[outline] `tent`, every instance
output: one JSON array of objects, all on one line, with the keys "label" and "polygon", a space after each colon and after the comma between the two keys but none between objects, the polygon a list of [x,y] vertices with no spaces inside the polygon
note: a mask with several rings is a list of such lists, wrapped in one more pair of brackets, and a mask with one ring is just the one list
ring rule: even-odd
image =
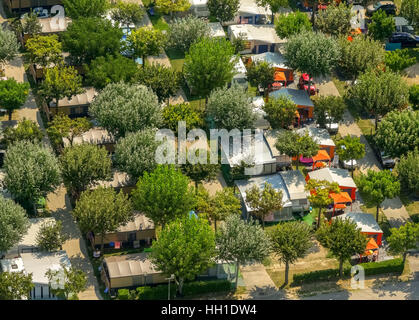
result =
[{"label": "tent", "polygon": [[365,252],[364,253],[360,255],[360,263],[364,257],[367,257],[372,255],[372,260],[374,261],[378,260],[379,247],[374,238],[370,238],[366,246]]},{"label": "tent", "polygon": [[350,196],[347,192],[342,192],[338,193],[331,193],[330,192],[329,197],[333,199],[333,212],[332,217],[334,214],[336,209],[345,209],[348,203],[351,203],[352,205],[352,200]]},{"label": "tent", "polygon": [[325,161],[328,161],[330,166],[331,157],[330,159],[330,157],[326,150],[319,150],[317,154],[316,155],[312,157],[313,165],[313,170],[316,168],[322,168],[326,166],[327,165],[323,162]]}]

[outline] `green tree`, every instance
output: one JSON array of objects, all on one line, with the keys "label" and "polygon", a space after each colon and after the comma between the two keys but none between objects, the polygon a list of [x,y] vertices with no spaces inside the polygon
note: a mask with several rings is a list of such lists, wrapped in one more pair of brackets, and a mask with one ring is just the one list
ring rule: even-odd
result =
[{"label": "green tree", "polygon": [[204,38],[197,43],[192,44],[188,53],[186,54],[184,66],[184,75],[189,87],[198,94],[203,97],[207,97],[211,91],[216,88],[221,88],[232,81],[234,73],[234,67],[237,60],[233,58],[234,50],[230,42],[225,39],[209,38]]},{"label": "green tree", "polygon": [[44,147],[37,144],[33,144],[28,141],[19,141],[9,147],[6,154],[4,162],[5,177],[4,180],[5,187],[12,193],[19,202],[25,204],[32,203],[41,197],[45,197],[50,192],[54,191],[61,183],[61,173],[58,162],[50,148]]},{"label": "green tree", "polygon": [[269,63],[265,62],[257,62],[259,63],[252,62],[247,71],[247,79],[251,85],[256,87],[260,85],[264,90],[265,93],[267,93],[268,86],[273,83],[274,79],[275,68],[272,67]]},{"label": "green tree", "polygon": [[63,63],[62,48],[62,44],[58,40],[58,35],[43,36],[41,35],[37,35],[28,39],[25,45],[27,57],[30,63],[39,65],[40,67],[45,68],[62,63]]},{"label": "green tree", "polygon": [[241,209],[241,203],[238,197],[234,193],[233,188],[224,188],[221,190],[216,192],[214,196],[209,197],[207,212],[206,212],[209,217],[214,223],[215,232],[217,229],[217,221],[222,221],[231,215],[235,215],[240,216],[242,212]]},{"label": "green tree", "polygon": [[136,182],[141,175],[145,172],[151,172],[156,168],[157,164],[155,158],[157,147],[161,144],[155,139],[156,131],[153,129],[146,129],[128,134],[125,137],[120,139],[116,145],[115,150],[115,161],[118,168],[123,171],[128,173]]},{"label": "green tree", "polygon": [[384,10],[379,10],[372,15],[371,22],[368,26],[368,33],[372,38],[376,40],[383,41],[389,37],[395,30],[395,22],[393,16],[387,16]]},{"label": "green tree", "polygon": [[126,224],[133,219],[133,208],[132,203],[126,194],[121,191],[118,193],[112,188],[105,188],[100,186],[96,189],[82,192],[80,198],[77,202],[72,214],[78,222],[80,229],[84,232],[92,231],[96,235],[100,235],[101,239],[101,252],[104,253],[104,238],[107,233],[114,232],[121,226]]},{"label": "green tree", "polygon": [[90,115],[96,119],[101,126],[117,137],[123,137],[129,132],[134,132],[142,129],[149,128],[159,127],[162,122],[162,109],[158,102],[158,99],[152,90],[142,85],[133,85],[122,83],[111,83],[104,88],[94,100],[89,108]]},{"label": "green tree", "polygon": [[287,0],[256,0],[256,4],[259,6],[264,7],[269,7],[269,8],[271,11],[271,22],[274,23],[274,19],[275,13],[279,11],[280,9],[285,7],[289,7],[289,1]]},{"label": "green tree", "polygon": [[169,24],[168,43],[168,47],[176,49],[183,52],[187,52],[192,44],[202,38],[210,36],[211,30],[207,22],[199,18],[192,15],[187,16],[182,18],[176,18]]},{"label": "green tree", "polygon": [[345,103],[342,97],[338,96],[319,96],[313,99],[315,106],[314,111],[314,115],[317,123],[320,127],[325,128],[327,124],[336,123],[342,121],[343,117],[346,107]]},{"label": "green tree", "polygon": [[206,220],[192,216],[186,216],[169,223],[163,228],[158,237],[158,240],[153,243],[152,247],[151,260],[156,267],[168,276],[174,274],[178,292],[182,296],[182,291],[185,280],[193,280],[198,275],[205,271],[214,264],[214,259],[216,255],[215,244],[215,237],[214,233]]},{"label": "green tree", "polygon": [[127,83],[134,83],[137,79],[139,71],[138,66],[134,60],[125,57],[121,55],[112,56],[108,55],[105,57],[98,57],[91,62],[89,66],[85,65],[87,83],[98,90],[102,89],[110,83],[124,82]]},{"label": "green tree", "polygon": [[161,54],[166,43],[167,39],[165,34],[161,30],[155,29],[151,27],[146,26],[141,28],[134,30],[128,35],[127,39],[130,44],[130,46],[136,56],[141,57],[143,61],[143,68],[145,65],[145,56],[155,56]]},{"label": "green tree", "polygon": [[310,78],[313,77],[329,74],[335,66],[339,58],[339,47],[336,39],[327,36],[320,32],[317,33],[305,31],[290,37],[285,45],[285,52],[284,56],[287,62],[288,66],[300,72],[309,74]]},{"label": "green tree", "polygon": [[247,222],[242,220],[239,215],[231,215],[226,218],[225,222],[220,228],[216,236],[216,243],[218,251],[218,255],[221,260],[231,262],[236,264],[235,277],[235,286],[237,289],[239,270],[240,265],[250,262],[261,262],[269,255],[271,247],[269,238],[261,227],[258,222],[251,219]]},{"label": "green tree", "polygon": [[116,55],[120,53],[122,45],[121,41],[123,34],[122,30],[112,25],[111,21],[98,18],[81,18],[72,22],[68,27],[66,32],[64,32],[60,35],[63,45],[63,50],[70,53],[70,57],[77,64],[89,63],[96,58],[100,56],[112,55]]},{"label": "green tree", "polygon": [[340,188],[336,182],[332,183],[324,180],[311,179],[307,181],[305,188],[306,191],[310,191],[311,195],[307,197],[310,203],[314,208],[318,208],[317,227],[318,229],[321,224],[321,217],[322,209],[329,205],[333,203],[333,199],[329,197],[330,192],[337,193],[341,193]]},{"label": "green tree", "polygon": [[393,174],[393,173],[387,170],[378,171],[368,170],[367,175],[361,174],[359,178],[358,185],[359,190],[363,193],[363,198],[366,202],[376,206],[376,219],[378,223],[379,209],[382,203],[386,199],[390,199],[394,198],[398,196],[400,192],[400,183],[397,179]]},{"label": "green tree", "polygon": [[385,56],[385,64],[394,72],[400,72],[407,68],[408,67],[415,64],[416,62],[416,57],[411,57],[408,49],[396,49],[398,50],[390,51],[386,51]]},{"label": "green tree", "polygon": [[321,245],[330,250],[331,254],[339,260],[339,274],[341,278],[343,275],[343,263],[352,257],[352,255],[364,253],[367,243],[366,236],[362,234],[353,221],[346,219],[337,218],[332,220],[331,224],[324,224],[316,231],[316,236]]},{"label": "green tree", "polygon": [[23,237],[26,233],[29,227],[29,221],[25,211],[20,205],[16,204],[13,200],[4,198],[1,194],[0,196],[0,229],[1,233],[0,242],[0,252],[6,252],[15,245],[21,241]]},{"label": "green tree", "polygon": [[270,124],[273,129],[284,128],[289,128],[294,122],[297,110],[297,106],[292,100],[285,96],[279,96],[276,98],[272,98],[264,105],[263,109],[267,114],[266,118]]},{"label": "green tree", "polygon": [[0,272],[0,300],[14,300],[29,299],[31,290],[35,287],[32,281],[32,275],[31,273],[27,275],[22,271],[20,272]]},{"label": "green tree", "polygon": [[343,3],[336,6],[332,5],[327,6],[326,10],[322,10],[318,13],[316,21],[316,29],[324,33],[328,34],[333,36],[346,35],[351,31],[351,20],[354,15],[354,12],[352,12],[350,7]]},{"label": "green tree", "polygon": [[45,78],[41,85],[40,84],[39,94],[45,99],[47,103],[54,101],[57,108],[59,105],[59,100],[60,100],[66,97],[70,100],[72,96],[85,92],[82,86],[82,78],[75,69],[71,66],[67,67],[65,66],[56,66],[52,68],[46,69],[45,74]]},{"label": "green tree", "polygon": [[170,105],[166,106],[163,110],[163,117],[165,125],[168,128],[176,132],[178,131],[178,121],[186,121],[186,129],[188,130],[201,127],[204,125],[204,121],[202,117],[202,113],[199,111],[192,105],[188,103],[180,103],[182,104]]},{"label": "green tree", "polygon": [[0,80],[0,106],[8,111],[8,116],[9,121],[12,120],[12,114],[14,110],[18,109],[25,103],[28,96],[29,90],[29,83],[24,82],[22,83],[17,82],[14,78],[4,80]]},{"label": "green tree", "polygon": [[248,128],[253,128],[256,117],[254,113],[252,104],[244,88],[234,82],[230,88],[225,87],[213,90],[209,96],[206,108],[206,116],[214,122],[216,128],[220,128],[228,130],[237,129],[241,130]]},{"label": "green tree", "polygon": [[165,14],[169,14],[172,19],[174,11],[175,12],[182,12],[187,11],[190,7],[191,6],[188,0],[155,0],[155,4],[156,6],[159,10],[160,11]]},{"label": "green tree", "polygon": [[343,36],[339,38],[338,42],[340,49],[340,55],[338,61],[338,70],[351,79],[354,80],[361,74],[365,72],[369,68],[376,68],[384,62],[385,51],[381,42],[374,40],[369,37],[361,36],[362,35],[353,37],[352,42]]},{"label": "green tree", "polygon": [[271,184],[265,182],[262,190],[258,185],[254,185],[248,190],[246,190],[246,201],[252,209],[252,213],[262,220],[262,227],[264,230],[265,222],[265,218],[270,214],[272,214],[276,211],[282,210],[283,206],[283,195],[281,190],[275,190]]},{"label": "green tree", "polygon": [[278,134],[277,139],[275,146],[279,151],[286,155],[290,157],[297,157],[296,167],[298,171],[299,160],[300,154],[304,157],[311,157],[317,154],[319,148],[316,142],[307,134],[302,136],[296,132],[292,131],[283,131]]},{"label": "green tree", "polygon": [[419,147],[419,111],[405,110],[401,112],[397,111],[393,111],[387,114],[380,123],[376,132],[375,139],[376,143],[382,148],[385,153],[394,157],[399,157]]},{"label": "green tree", "polygon": [[276,32],[280,38],[288,38],[294,34],[298,34],[304,31],[311,31],[312,26],[308,17],[305,13],[298,11],[286,14],[282,14],[276,19],[275,24],[275,28]]},{"label": "green tree", "polygon": [[64,184],[71,194],[74,199],[78,199],[81,193],[90,187],[94,186],[98,182],[102,180],[111,180],[111,167],[112,163],[106,149],[92,144],[81,144],[72,146],[66,147],[60,157],[60,162]]},{"label": "green tree", "polygon": [[417,244],[419,240],[419,225],[411,222],[407,222],[407,223],[403,225],[398,228],[390,228],[391,236],[387,237],[387,241],[389,245],[389,253],[392,254],[399,255],[399,254],[403,256],[403,264],[405,263],[408,251],[412,249],[417,249]]},{"label": "green tree", "polygon": [[149,173],[144,171],[143,176],[139,178],[136,189],[132,193],[134,204],[136,209],[142,212],[156,224],[163,225],[187,214],[195,205],[194,191],[189,186],[190,181],[188,177],[182,174],[181,171],[172,166],[159,165],[155,170]]},{"label": "green tree", "polygon": [[313,245],[311,241],[311,228],[306,223],[295,221],[289,223],[279,224],[273,229],[269,233],[271,239],[273,251],[278,258],[280,262],[285,264],[285,278],[284,287],[289,283],[289,268],[290,264],[294,264],[297,260],[304,257]]},{"label": "green tree", "polygon": [[407,106],[408,92],[408,87],[407,85],[400,75],[387,71],[378,71],[370,70],[359,76],[355,85],[351,86],[345,97],[348,104],[359,110],[364,110],[375,117],[375,128],[377,129],[378,120],[380,116],[384,116],[389,112],[395,110],[399,110]]},{"label": "green tree", "polygon": [[42,29],[42,27],[39,21],[37,14],[35,13],[32,10],[22,18],[20,22],[20,26],[19,31],[24,34],[28,34],[30,36],[41,33]]},{"label": "green tree", "polygon": [[181,77],[180,73],[173,69],[160,64],[155,64],[151,65],[147,65],[138,72],[138,83],[146,86],[152,89],[157,96],[160,102],[167,100],[172,96],[176,95],[179,90],[181,86]]},{"label": "green tree", "polygon": [[92,126],[92,125],[87,118],[80,118],[70,119],[67,115],[63,113],[58,113],[48,124],[47,133],[53,144],[61,150],[63,146],[63,140],[64,138],[68,139],[71,147],[74,141],[74,138],[88,131]]},{"label": "green tree", "polygon": [[240,1],[238,0],[209,0],[207,4],[207,6],[211,16],[216,17],[218,21],[222,22],[221,23],[225,22],[232,21],[237,14],[239,9]]},{"label": "green tree", "polygon": [[60,270],[48,270],[45,275],[48,278],[52,293],[57,296],[64,298],[68,300],[78,300],[78,293],[85,291],[87,287],[87,274],[83,271],[81,269],[77,269],[73,267],[68,268],[66,265],[62,264]]},{"label": "green tree", "polygon": [[[188,161],[182,165],[182,169],[183,173],[189,177],[195,184],[196,192],[198,191],[198,184],[203,181],[209,182],[216,179],[218,173],[220,169],[220,165],[218,163],[213,165],[210,161],[210,151],[203,149],[190,149],[187,156]],[[194,152],[193,156],[188,155],[190,151]],[[190,161],[195,160],[197,161]]]},{"label": "green tree", "polygon": [[33,143],[41,141],[44,135],[42,131],[39,127],[37,123],[31,120],[23,119],[18,124],[15,128],[11,127],[7,127],[3,132],[3,141],[7,147],[18,141],[26,140]]},{"label": "green tree", "polygon": [[365,145],[361,143],[360,138],[356,137],[357,136],[352,137],[348,135],[336,143],[336,152],[339,156],[340,160],[347,161],[351,160],[352,176],[354,171],[353,166],[353,160],[357,160],[362,159],[365,155]]},{"label": "green tree", "polygon": [[406,155],[402,156],[396,166],[396,171],[402,187],[409,192],[415,192],[419,195],[419,153],[418,149],[415,150],[406,154]]},{"label": "green tree", "polygon": [[413,26],[418,26],[419,20],[419,4],[417,1],[413,0],[403,0],[401,4],[400,13],[400,15],[407,18]]},{"label": "green tree", "polygon": [[135,3],[131,3],[118,0],[116,4],[113,7],[111,11],[111,18],[122,26],[128,26],[131,24],[137,25],[141,23],[145,14],[145,10],[139,4]]},{"label": "green tree", "polygon": [[415,84],[409,87],[409,101],[411,104],[414,110],[418,110],[419,108],[419,85]]},{"label": "green tree", "polygon": [[107,0],[62,0],[63,4],[65,8],[66,17],[67,16],[74,20],[82,18],[97,17],[97,18],[102,17],[105,13],[108,7]]},{"label": "green tree", "polygon": [[48,251],[55,251],[62,248],[62,246],[68,237],[63,231],[62,221],[55,221],[53,222],[44,222],[41,227],[36,236],[36,244],[41,250]]},{"label": "green tree", "polygon": [[18,42],[16,36],[12,31],[1,28],[0,31],[0,68],[2,68],[5,63],[11,60],[18,54],[19,48]]}]

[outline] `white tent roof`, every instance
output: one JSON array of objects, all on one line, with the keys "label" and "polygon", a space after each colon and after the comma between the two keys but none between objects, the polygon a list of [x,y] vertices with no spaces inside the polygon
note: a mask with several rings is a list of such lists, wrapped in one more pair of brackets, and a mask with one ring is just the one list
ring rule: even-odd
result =
[{"label": "white tent roof", "polygon": [[309,192],[305,190],[306,182],[302,173],[298,170],[288,170],[290,171],[285,171],[279,172],[285,184],[289,194],[291,200],[303,199],[307,199],[310,193]]},{"label": "white tent roof", "polygon": [[276,68],[291,69],[286,65],[286,61],[282,54],[281,54],[277,52],[267,52],[263,53],[254,55],[251,56],[252,61],[257,62],[266,62],[270,64],[271,66]]},{"label": "white tent roof", "polygon": [[332,218],[335,219],[349,219],[355,222],[357,226],[357,227],[361,229],[361,232],[368,233],[383,233],[383,232],[378,224],[375,219],[374,215],[363,213],[349,212]]},{"label": "white tent roof", "polygon": [[349,170],[338,168],[324,168],[318,170],[312,171],[308,173],[310,179],[322,180],[326,180],[330,182],[337,182],[339,186],[353,188],[357,188],[357,187],[354,181],[350,175],[348,171]]},{"label": "white tent roof", "polygon": [[106,257],[104,260],[108,269],[110,279],[115,278],[134,276],[137,276],[149,274],[155,274],[160,273],[148,258],[148,253],[143,253],[123,255],[119,256],[114,256]]},{"label": "white tent roof", "polygon": [[240,0],[239,8],[238,11],[240,15],[248,14],[261,15],[271,15],[272,13],[269,7],[265,7],[259,6],[257,5],[255,0]]},{"label": "white tent roof", "polygon": [[242,36],[244,40],[255,41],[259,41],[273,44],[284,43],[286,42],[286,39],[280,39],[276,33],[274,25],[270,24],[266,25],[239,24],[241,25],[231,25],[228,27],[229,33],[233,33],[236,39]]},{"label": "white tent roof", "polygon": [[301,135],[305,135],[303,134],[308,133],[310,137],[312,137],[315,142],[319,145],[331,146],[335,146],[335,144],[332,139],[330,135],[326,129],[310,127],[309,128],[305,127],[307,128],[302,128],[297,130],[297,132]]}]

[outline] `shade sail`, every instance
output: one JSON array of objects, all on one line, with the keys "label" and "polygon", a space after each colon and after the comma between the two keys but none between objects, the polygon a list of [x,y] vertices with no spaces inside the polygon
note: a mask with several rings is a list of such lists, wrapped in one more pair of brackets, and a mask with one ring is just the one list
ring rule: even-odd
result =
[{"label": "shade sail", "polygon": [[276,71],[274,75],[274,81],[287,81],[286,77],[284,72]]},{"label": "shade sail", "polygon": [[335,204],[342,203],[351,203],[352,201],[351,197],[350,196],[347,192],[341,192],[339,193],[330,193],[330,198],[332,198]]},{"label": "shade sail", "polygon": [[326,150],[319,150],[317,154],[316,155],[312,157],[313,162],[320,161],[331,161],[331,159],[329,155]]},{"label": "shade sail", "polygon": [[367,244],[366,249],[367,250],[374,250],[379,248],[379,247],[374,239],[375,238],[370,238]]}]

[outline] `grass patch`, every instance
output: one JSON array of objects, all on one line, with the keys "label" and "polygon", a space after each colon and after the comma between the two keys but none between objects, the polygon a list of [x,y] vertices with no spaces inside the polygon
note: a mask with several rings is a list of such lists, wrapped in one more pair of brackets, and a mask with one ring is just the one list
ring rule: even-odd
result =
[{"label": "grass patch", "polygon": [[151,22],[154,28],[155,29],[163,31],[164,30],[169,30],[169,26],[165,20],[164,17],[159,15],[160,14],[155,13],[155,15],[150,17]]},{"label": "grass patch", "polygon": [[344,96],[346,92],[348,89],[348,87],[344,81],[340,80],[335,76],[331,78],[336,87],[338,91],[341,96]]},{"label": "grass patch", "polygon": [[402,192],[400,196],[400,198],[408,213],[411,218],[414,222],[419,223],[419,201],[414,199],[413,196]]}]

